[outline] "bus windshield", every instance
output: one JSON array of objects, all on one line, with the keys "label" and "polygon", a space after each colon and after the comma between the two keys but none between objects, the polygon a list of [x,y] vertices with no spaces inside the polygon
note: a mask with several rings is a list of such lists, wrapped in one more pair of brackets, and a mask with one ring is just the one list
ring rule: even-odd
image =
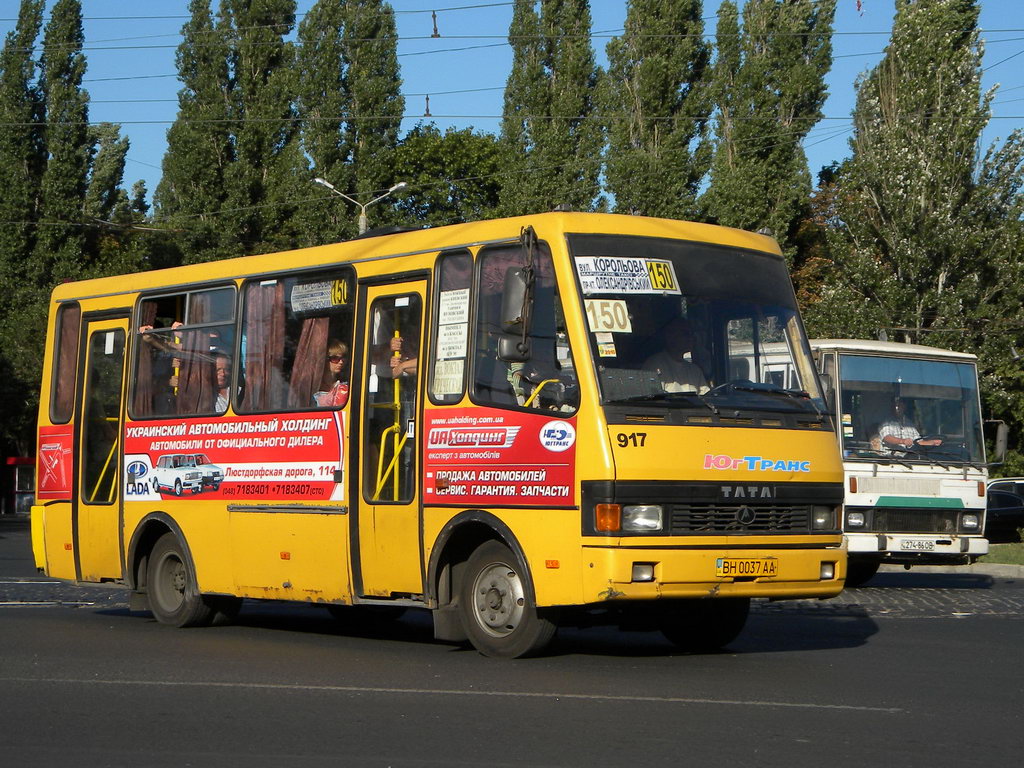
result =
[{"label": "bus windshield", "polygon": [[759,411],[822,414],[825,408],[784,261],[776,255],[710,244],[657,238],[599,235],[569,235],[569,240],[603,400],[606,404],[642,404],[670,408],[755,412]]},{"label": "bus windshield", "polygon": [[843,354],[840,358],[839,367],[844,456],[850,459],[876,460],[885,457],[904,461],[925,461],[973,463],[983,463],[983,439],[976,369],[972,363]]}]

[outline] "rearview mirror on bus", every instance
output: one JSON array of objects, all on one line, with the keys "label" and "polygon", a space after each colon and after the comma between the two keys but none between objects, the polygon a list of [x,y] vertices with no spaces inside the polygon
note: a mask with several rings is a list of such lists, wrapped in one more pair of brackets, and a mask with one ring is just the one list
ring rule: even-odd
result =
[{"label": "rearview mirror on bus", "polygon": [[995,463],[1003,463],[1007,452],[1008,442],[1008,427],[1004,422],[1000,421],[997,425],[995,440],[994,453]]},{"label": "rearview mirror on bus", "polygon": [[529,331],[529,322],[532,306],[533,272],[530,266],[508,267],[505,274],[501,308],[501,318],[502,330],[507,333],[527,335]]}]

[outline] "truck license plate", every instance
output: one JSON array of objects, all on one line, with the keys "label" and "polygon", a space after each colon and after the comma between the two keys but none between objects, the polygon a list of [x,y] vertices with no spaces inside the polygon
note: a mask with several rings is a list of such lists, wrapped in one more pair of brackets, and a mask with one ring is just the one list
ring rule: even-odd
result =
[{"label": "truck license plate", "polygon": [[905,539],[901,541],[901,550],[908,551],[934,551],[935,547],[935,542],[932,540]]},{"label": "truck license plate", "polygon": [[774,558],[716,558],[716,576],[721,577],[761,577],[778,575],[778,560]]}]

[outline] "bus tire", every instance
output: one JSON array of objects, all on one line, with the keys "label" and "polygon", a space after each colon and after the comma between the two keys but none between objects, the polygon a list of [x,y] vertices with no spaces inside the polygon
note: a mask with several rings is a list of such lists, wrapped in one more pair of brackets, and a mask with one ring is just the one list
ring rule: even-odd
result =
[{"label": "bus tire", "polygon": [[870,581],[877,573],[881,564],[880,560],[873,559],[848,558],[847,573],[845,583],[845,587],[858,587]]},{"label": "bus tire", "polygon": [[468,561],[459,588],[459,607],[465,632],[473,646],[484,656],[504,658],[517,658],[538,653],[552,640],[557,626],[539,613],[524,578],[525,568],[516,555],[505,544],[492,540],[484,543],[473,552]]},{"label": "bus tire", "polygon": [[708,598],[672,601],[662,607],[660,626],[662,634],[671,642],[681,649],[692,652],[705,653],[717,650],[735,640],[742,630],[749,614],[750,598]]},{"label": "bus tire", "polygon": [[194,567],[176,535],[169,532],[156,541],[148,559],[147,588],[151,613],[161,623],[177,627],[205,626],[212,622],[217,611],[202,597],[198,590]]}]

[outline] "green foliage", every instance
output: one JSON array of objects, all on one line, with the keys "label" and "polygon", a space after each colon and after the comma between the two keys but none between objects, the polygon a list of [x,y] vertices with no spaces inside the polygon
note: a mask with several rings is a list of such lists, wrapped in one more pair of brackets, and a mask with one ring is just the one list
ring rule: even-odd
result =
[{"label": "green foliage", "polygon": [[549,210],[559,204],[567,204],[575,210],[593,210],[599,191],[598,180],[602,142],[600,126],[594,116],[594,93],[599,74],[590,43],[591,17],[587,0],[541,0],[539,15],[532,0],[516,0],[508,39],[513,49],[513,66],[506,85],[502,137],[507,173],[501,189],[501,211],[510,216]]},{"label": "green foliage", "polygon": [[609,71],[601,80],[602,114],[607,115],[606,186],[615,199],[615,211],[671,218],[697,218],[696,200],[699,186],[710,165],[707,118],[711,107],[706,77],[711,52],[703,39],[704,29],[701,0],[629,0],[624,34],[608,43]]},{"label": "green foliage", "polygon": [[162,165],[164,173],[155,193],[156,223],[169,229],[170,235],[162,241],[160,264],[169,266],[175,263],[208,261],[234,253],[234,249],[223,247],[220,234],[219,213],[226,200],[225,179],[226,169],[235,157],[229,122],[228,94],[231,88],[228,67],[228,42],[225,29],[214,25],[208,0],[191,0],[189,7],[191,17],[182,29],[182,42],[176,53],[177,70],[183,85],[178,95],[179,107],[177,119],[168,131],[167,146]]},{"label": "green foliage", "polygon": [[709,187],[702,200],[709,215],[722,224],[749,230],[770,229],[790,259],[796,257],[797,231],[807,215],[811,183],[801,142],[820,118],[826,94],[824,78],[831,64],[831,36],[836,0],[748,0],[744,5],[742,30],[735,2],[725,0],[719,8],[717,32],[718,55],[714,67],[714,92],[717,109],[716,142]]},{"label": "green foliage", "polygon": [[404,138],[396,151],[395,176],[408,182],[410,190],[399,199],[398,209],[405,223],[415,226],[437,226],[489,218],[497,207],[500,188],[499,174],[502,169],[501,151],[496,138],[491,135],[449,128],[442,134],[435,125],[418,124]]},{"label": "green foliage", "polygon": [[979,138],[989,118],[992,92],[981,94],[981,49],[977,31],[978,7],[974,0],[899,1],[891,41],[880,64],[859,82],[852,156],[831,183],[831,213],[821,213],[831,254],[821,270],[822,287],[805,312],[812,334],[873,336],[883,329],[890,338],[978,353],[987,415],[1008,421],[1015,444],[1021,445],[1024,382],[1019,361],[1012,358],[1011,347],[1024,348],[1020,309],[1024,294],[1023,230],[1024,200],[1020,192],[1024,162],[1024,134],[1016,133],[978,158]]},{"label": "green foliage", "polygon": [[[302,119],[304,149],[312,160],[312,172],[302,178],[306,184],[315,176],[326,179],[340,191],[364,203],[402,179],[393,167],[404,106],[397,56],[397,35],[391,6],[381,0],[319,0],[299,26],[299,113]],[[321,189],[322,201],[305,207],[301,214],[307,244],[330,242],[356,235],[357,212],[351,204]],[[372,208],[375,226],[395,221],[390,198]]]}]

